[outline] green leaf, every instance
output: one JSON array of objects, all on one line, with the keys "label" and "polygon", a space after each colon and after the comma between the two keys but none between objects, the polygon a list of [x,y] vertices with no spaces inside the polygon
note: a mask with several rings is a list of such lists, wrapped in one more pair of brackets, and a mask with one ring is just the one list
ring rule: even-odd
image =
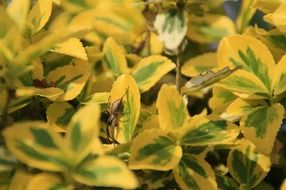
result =
[{"label": "green leaf", "polygon": [[172,61],[165,57],[160,55],[154,55],[141,59],[139,63],[135,66],[131,73],[135,80],[136,80],[137,84],[139,87],[141,92],[144,92],[150,89],[151,87],[155,85],[155,83],[159,81],[161,77],[168,73],[170,71],[175,68],[175,64]]},{"label": "green leaf", "polygon": [[245,139],[243,139],[238,146],[232,149],[229,154],[227,160],[227,164],[230,173],[233,177],[240,185],[240,189],[251,189],[257,185],[265,177],[270,169],[271,164],[270,159],[270,158],[264,155],[257,152],[254,145],[252,143]]},{"label": "green leaf", "polygon": [[212,170],[210,165],[200,157],[188,156],[184,156],[181,160],[178,166],[173,170],[174,176],[176,181],[182,189],[202,190],[206,189],[211,190],[216,190],[217,188],[217,184],[216,184],[214,172]]},{"label": "green leaf", "polygon": [[218,185],[218,189],[223,190],[238,190],[239,188],[238,184],[231,178],[227,176],[218,176],[217,174],[216,179]]},{"label": "green leaf", "polygon": [[178,164],[180,160],[182,155],[182,151],[181,147],[176,144],[170,137],[168,137],[166,133],[160,130],[152,129],[150,130],[146,130],[141,133],[136,137],[133,140],[131,147],[131,156],[129,162],[129,168],[134,169],[149,169],[166,171],[174,168]]},{"label": "green leaf", "polygon": [[272,150],[273,145],[278,131],[281,126],[284,115],[284,109],[282,105],[280,104],[275,104],[271,106],[260,106],[255,108],[242,118],[240,124],[242,130],[245,137],[255,144],[258,151],[263,153],[265,154],[269,154]]},{"label": "green leaf", "polygon": [[134,189],[138,187],[138,183],[136,179],[134,174],[129,170],[124,162],[114,157],[108,156],[102,156],[90,159],[84,162],[78,166],[72,175],[77,181],[83,184],[90,185],[110,187],[116,187],[126,189]]}]

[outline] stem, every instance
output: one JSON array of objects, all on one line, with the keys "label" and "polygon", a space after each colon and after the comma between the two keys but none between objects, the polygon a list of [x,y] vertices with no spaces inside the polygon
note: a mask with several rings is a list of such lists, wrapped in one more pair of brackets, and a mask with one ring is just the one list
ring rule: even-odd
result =
[{"label": "stem", "polygon": [[181,84],[181,70],[180,55],[181,51],[180,53],[180,46],[177,51],[176,64],[176,87],[179,92],[180,92]]}]

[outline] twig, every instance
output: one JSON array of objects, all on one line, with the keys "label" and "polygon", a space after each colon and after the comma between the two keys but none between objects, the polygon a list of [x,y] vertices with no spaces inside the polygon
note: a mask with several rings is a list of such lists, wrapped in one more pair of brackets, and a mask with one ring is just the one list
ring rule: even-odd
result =
[{"label": "twig", "polygon": [[181,49],[180,51],[180,46],[179,46],[177,51],[176,60],[176,87],[179,92],[180,92],[181,84],[181,68],[180,57]]}]

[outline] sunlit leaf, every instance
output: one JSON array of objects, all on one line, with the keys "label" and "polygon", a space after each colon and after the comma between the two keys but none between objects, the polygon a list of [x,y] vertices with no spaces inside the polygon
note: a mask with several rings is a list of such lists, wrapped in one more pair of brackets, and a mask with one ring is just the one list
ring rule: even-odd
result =
[{"label": "sunlit leaf", "polygon": [[96,138],[99,133],[99,119],[100,115],[99,106],[96,104],[89,104],[80,109],[72,118],[67,128],[67,132],[65,138],[65,149],[66,147],[68,157],[72,160],[72,165],[76,165],[77,164],[91,152],[93,143],[93,139]]},{"label": "sunlit leaf", "polygon": [[84,162],[74,171],[73,176],[76,180],[82,183],[87,185],[91,185],[111,187],[117,187],[125,189],[133,189],[139,186],[134,174],[128,169],[125,163],[118,159],[114,157],[108,156],[101,156],[99,157],[90,159]]},{"label": "sunlit leaf", "polygon": [[240,5],[240,10],[236,20],[236,27],[238,32],[241,33],[242,33],[247,26],[248,26],[250,21],[254,14],[256,10],[257,9],[253,7],[253,4],[257,1],[253,0],[244,0],[242,3],[241,7]]},{"label": "sunlit leaf", "polygon": [[177,143],[167,135],[167,133],[157,129],[152,129],[150,130],[146,130],[141,133],[133,139],[131,147],[131,156],[129,160],[129,168],[134,169],[149,169],[166,171],[175,168],[179,162],[182,156],[182,150],[180,146],[175,144]]},{"label": "sunlit leaf", "polygon": [[217,189],[217,185],[215,180],[215,176],[213,171],[208,163],[200,158],[197,158],[193,156],[187,156],[182,158],[178,166],[173,170],[174,176],[176,181],[182,189],[190,189],[205,190],[203,189],[215,190]]},{"label": "sunlit leaf", "polygon": [[285,3],[281,3],[281,5],[272,13],[270,13],[264,16],[265,21],[266,21],[277,27],[281,32],[286,32],[286,27],[285,20],[283,18],[285,17],[286,5]]},{"label": "sunlit leaf", "polygon": [[98,3],[98,1],[96,0],[93,1],[89,0],[61,0],[61,6],[67,11],[73,13],[75,13],[90,9],[94,8]]},{"label": "sunlit leaf", "polygon": [[136,80],[137,84],[139,87],[141,92],[143,92],[149,90],[159,79],[170,71],[175,68],[175,64],[172,61],[165,57],[160,55],[154,55],[141,59],[141,60],[135,67],[132,71],[131,73],[135,80]]},{"label": "sunlit leaf", "polygon": [[155,19],[154,26],[157,30],[159,37],[163,42],[166,48],[170,50],[176,50],[183,40],[187,32],[187,25],[188,19],[187,14],[184,10],[174,9],[173,10],[169,10],[168,12],[158,14]]},{"label": "sunlit leaf", "polygon": [[275,73],[273,74],[274,80],[273,78],[273,83],[274,93],[275,95],[280,94],[286,91],[286,56],[283,56],[276,66]]},{"label": "sunlit leaf", "polygon": [[216,59],[216,53],[204,53],[206,54],[199,55],[193,58],[188,59],[184,64],[181,69],[182,74],[189,77],[194,77],[199,75],[204,72],[213,68],[217,66]]},{"label": "sunlit leaf", "polygon": [[9,15],[14,21],[16,23],[20,30],[24,27],[26,20],[27,15],[30,8],[31,0],[21,0],[23,1],[12,0],[9,4],[7,8],[7,12]]},{"label": "sunlit leaf", "polygon": [[66,41],[59,44],[54,45],[51,49],[52,52],[55,52],[71,56],[79,59],[86,60],[87,60],[87,55],[84,48],[83,48],[82,44],[79,39],[75,38],[71,38]]},{"label": "sunlit leaf", "polygon": [[247,114],[243,116],[241,121],[240,123],[242,131],[245,137],[255,144],[258,151],[265,154],[269,154],[271,151],[278,131],[281,126],[282,120],[284,116],[284,109],[281,104],[275,104],[271,106],[261,106],[257,107],[252,110]]},{"label": "sunlit leaf", "polygon": [[16,156],[16,158],[29,165],[33,167],[49,171],[63,171],[66,166],[62,149],[62,148],[59,146],[63,144],[63,140],[60,135],[53,131],[48,129],[44,123],[34,122],[27,122],[23,123],[15,124],[10,127],[5,129],[3,133],[4,138],[9,150]]},{"label": "sunlit leaf", "polygon": [[280,5],[283,1],[284,0],[274,0],[270,1],[266,0],[256,0],[253,6],[254,6],[254,7],[259,9],[265,13],[267,13],[275,11]]},{"label": "sunlit leaf", "polygon": [[214,86],[212,91],[213,95],[209,102],[209,105],[210,107],[214,112],[221,111],[221,109],[225,109],[228,105],[236,99],[236,96],[230,91],[218,86]]},{"label": "sunlit leaf", "polygon": [[232,176],[240,185],[240,189],[251,189],[257,185],[267,174],[270,169],[270,165],[271,165],[269,157],[259,153],[255,148],[255,147],[252,143],[245,139],[240,142],[240,145],[232,149],[229,154],[227,160],[227,165],[229,169],[229,171]]},{"label": "sunlit leaf", "polygon": [[188,112],[185,104],[183,98],[176,89],[176,87],[174,86],[163,85],[160,90],[158,96],[156,104],[156,106],[158,110],[158,116],[160,124],[160,128],[167,131],[171,131],[183,127],[183,126],[187,120],[188,116]]},{"label": "sunlit leaf", "polygon": [[126,72],[127,70],[127,61],[125,57],[125,53],[124,49],[117,44],[113,38],[109,38],[105,41],[104,45],[103,50],[104,55],[103,60],[108,69],[116,76],[117,76]]},{"label": "sunlit leaf", "polygon": [[[122,143],[128,142],[132,139],[137,122],[139,118],[141,105],[140,102],[140,94],[139,90],[135,81],[131,76],[127,74],[123,74],[114,82],[111,90],[110,99],[111,106],[116,101],[123,97],[123,112],[118,114],[122,115],[121,116],[119,121],[119,128],[118,141]],[[120,110],[116,110],[119,111],[120,113]],[[114,126],[109,126],[112,127]]]}]

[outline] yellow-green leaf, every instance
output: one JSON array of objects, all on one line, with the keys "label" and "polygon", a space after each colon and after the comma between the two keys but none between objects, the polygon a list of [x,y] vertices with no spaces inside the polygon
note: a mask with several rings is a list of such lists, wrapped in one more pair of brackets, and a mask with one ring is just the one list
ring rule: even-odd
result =
[{"label": "yellow-green leaf", "polygon": [[265,13],[273,12],[274,11],[280,6],[283,1],[284,0],[274,0],[268,1],[270,0],[256,0],[253,6],[254,6],[254,7],[259,9]]},{"label": "yellow-green leaf", "polygon": [[168,133],[163,131],[159,129],[149,129],[151,130],[146,130],[142,132],[137,136],[133,139],[131,147],[131,156],[129,160],[129,168],[134,169],[149,169],[166,171],[175,168],[179,162],[182,156],[182,148],[172,139],[166,134]]},{"label": "yellow-green leaf", "polygon": [[58,131],[61,132],[65,131],[66,128],[72,117],[75,112],[75,110],[69,103],[65,102],[55,102],[51,104],[50,104],[46,111],[48,123],[51,128],[53,128]]},{"label": "yellow-green leaf", "polygon": [[194,117],[190,120],[188,122],[180,133],[181,133],[181,141],[180,139],[181,144],[185,145],[194,146],[205,146],[209,145],[228,144],[232,144],[234,140],[239,134],[239,128],[236,126],[223,120],[210,120],[204,116],[196,116],[198,117]]},{"label": "yellow-green leaf", "polygon": [[187,37],[196,42],[203,43],[217,42],[218,41],[222,38],[228,35],[234,34],[235,32],[235,28],[234,24],[231,20],[231,19],[227,17],[222,15],[206,14],[202,17],[194,17],[196,16],[189,17],[188,30]]},{"label": "yellow-green leaf", "polygon": [[237,184],[233,178],[229,177],[226,175],[222,176],[218,175],[217,174],[216,179],[218,185],[218,189],[223,190],[238,190],[239,188],[238,184]]},{"label": "yellow-green leaf", "polygon": [[52,47],[51,46],[51,51],[71,56],[79,59],[86,60],[87,60],[87,55],[84,48],[83,48],[82,44],[78,38],[71,38],[61,43],[57,44]]},{"label": "yellow-green leaf", "polygon": [[31,0],[20,0],[22,1],[16,0],[12,0],[9,4],[7,8],[7,13],[9,14],[10,18],[12,18],[19,28],[21,31],[24,26],[26,21],[26,19],[27,15],[30,8]]},{"label": "yellow-green leaf", "polygon": [[50,83],[54,83],[56,87],[64,91],[64,94],[58,97],[57,100],[66,100],[64,101],[70,100],[76,97],[81,91],[90,75],[90,64],[86,61],[78,59],[72,59],[69,64],[55,69],[48,73],[47,78],[47,82]]},{"label": "yellow-green leaf", "polygon": [[98,3],[98,1],[97,0],[93,1],[87,0],[61,0],[61,6],[67,11],[73,13],[77,13],[86,10],[91,9],[97,5]]},{"label": "yellow-green leaf", "polygon": [[246,115],[242,117],[240,124],[243,133],[245,137],[255,144],[258,151],[265,154],[270,154],[278,131],[281,126],[284,115],[284,109],[282,105],[278,104],[275,104],[271,106],[261,106],[257,107],[252,110]]},{"label": "yellow-green leaf", "polygon": [[159,37],[164,44],[167,49],[172,50],[176,50],[179,46],[183,40],[187,32],[188,15],[187,14],[184,10],[176,9],[172,9],[167,12],[158,14],[155,19],[154,24],[154,26],[157,30]]},{"label": "yellow-green leaf", "polygon": [[156,106],[158,110],[158,116],[160,124],[160,128],[167,131],[171,131],[183,127],[189,115],[185,104],[183,98],[176,89],[176,87],[174,86],[163,85],[160,90],[158,96],[156,104]]},{"label": "yellow-green leaf", "polygon": [[61,177],[57,175],[49,173],[41,173],[32,177],[29,181],[25,189],[26,190],[34,190],[39,188],[40,186],[42,190],[58,189],[63,190],[72,190],[73,188],[63,184],[65,183],[63,182]]},{"label": "yellow-green leaf", "polygon": [[206,54],[199,55],[195,57],[188,59],[184,64],[181,69],[182,74],[186,76],[191,77],[197,76],[204,72],[213,68],[217,66],[217,64],[216,60],[217,54],[215,53],[204,53]]},{"label": "yellow-green leaf", "polygon": [[[115,81],[112,87],[110,99],[111,105],[117,100],[118,100],[123,97],[123,113],[119,113],[120,117],[119,123],[119,127],[118,142],[123,143],[127,142],[131,140],[134,134],[133,135],[138,119],[139,119],[141,103],[140,102],[140,93],[136,83],[132,76],[131,76],[127,74],[123,74]],[[121,110],[116,110],[119,111]],[[109,126],[112,127],[114,126]]]},{"label": "yellow-green leaf", "polygon": [[29,37],[41,30],[46,24],[48,22],[52,12],[52,0],[38,0],[33,6],[31,10],[28,15],[27,20],[27,26],[26,30],[27,34]]},{"label": "yellow-green leaf", "polygon": [[252,37],[240,35],[233,35],[224,38],[220,43],[218,49],[218,63],[219,67],[224,67],[228,66],[232,68],[235,67],[239,67],[248,72],[256,76],[264,85],[268,91],[269,94],[272,94],[272,89],[271,85],[272,81],[272,75],[275,69],[275,63],[273,57],[268,49],[263,43],[256,39]]},{"label": "yellow-green leaf", "polygon": [[283,56],[276,66],[275,73],[273,74],[274,80],[273,78],[273,83],[274,93],[275,95],[280,94],[286,91],[286,56]]},{"label": "yellow-green leaf", "polygon": [[[17,170],[13,176],[12,180],[9,187],[10,190],[21,190],[25,189],[30,180],[32,179],[33,175],[32,173],[29,173],[25,171],[21,170]],[[3,189],[6,190],[8,189]],[[0,188],[1,190],[1,186]]]},{"label": "yellow-green leaf", "polygon": [[99,122],[100,112],[98,104],[89,104],[80,109],[72,118],[68,126],[67,132],[65,138],[65,146],[68,157],[72,160],[72,164],[75,165],[77,164],[90,153],[93,148],[92,146],[95,138],[97,138],[99,131]]},{"label": "yellow-green leaf", "polygon": [[141,92],[144,92],[148,90],[163,76],[173,69],[175,68],[175,64],[172,61],[165,57],[160,55],[153,55],[142,59],[134,68],[131,73],[134,78],[136,81],[139,87]]},{"label": "yellow-green leaf", "polygon": [[253,5],[255,2],[255,0],[244,0],[243,2],[242,0],[242,5],[240,6],[240,10],[236,20],[236,27],[238,32],[241,33],[242,33],[249,24],[250,21],[252,17],[256,11],[256,8],[253,7]]},{"label": "yellow-green leaf", "polygon": [[227,160],[227,165],[229,169],[229,171],[232,176],[240,185],[240,189],[251,189],[257,185],[267,174],[270,169],[271,163],[269,157],[266,156],[258,152],[257,151],[252,143],[245,139],[241,140],[240,145],[232,149],[229,154]]},{"label": "yellow-green leaf", "polygon": [[116,187],[126,189],[134,189],[138,186],[138,182],[133,173],[129,170],[124,162],[114,157],[108,156],[100,156],[97,158],[93,158],[88,160],[84,162],[76,169],[72,175],[79,182],[83,184],[90,185],[102,186],[111,187]]},{"label": "yellow-green leaf", "polygon": [[118,45],[114,39],[110,37],[110,38],[107,39],[104,44],[103,51],[104,54],[103,61],[109,70],[116,76],[117,76],[126,72],[127,72],[128,68],[127,67],[127,61],[125,57],[125,52],[123,48]]},{"label": "yellow-green leaf", "polygon": [[63,171],[67,166],[64,160],[64,153],[61,147],[63,144],[63,140],[61,136],[54,131],[47,128],[47,124],[36,122],[26,122],[24,123],[19,123],[9,127],[4,130],[3,135],[8,148],[16,157],[16,158],[30,166],[41,169],[49,171]]},{"label": "yellow-green leaf", "polygon": [[45,97],[53,101],[55,100],[64,93],[64,91],[58,88],[53,87],[45,88],[26,87],[25,87],[21,88],[18,88],[16,91],[16,95],[20,97],[26,97],[38,95],[39,96]]},{"label": "yellow-green leaf", "polygon": [[231,92],[236,93],[234,94],[243,98],[256,98],[254,99],[261,98],[268,98],[270,95],[270,93],[266,87],[258,77],[254,74],[250,72],[243,70],[238,70],[229,76],[218,83],[216,85],[224,88],[231,91]]},{"label": "yellow-green leaf", "polygon": [[215,85],[213,88],[213,95],[211,99],[209,101],[209,105],[213,112],[218,112],[222,111],[232,102],[236,99],[236,97],[232,92],[221,87]]},{"label": "yellow-green leaf", "polygon": [[211,190],[215,190],[217,189],[217,185],[215,180],[215,176],[213,170],[212,170],[210,165],[200,157],[188,156],[184,156],[181,160],[179,164],[173,171],[174,176],[176,181],[179,185],[181,189],[185,190],[189,189],[204,190],[206,189]]},{"label": "yellow-green leaf", "polygon": [[272,13],[270,13],[264,16],[265,21],[266,21],[275,26],[282,32],[286,32],[286,28],[285,19],[284,19],[286,12],[285,14],[286,10],[286,5],[285,3],[281,3],[279,7]]}]

